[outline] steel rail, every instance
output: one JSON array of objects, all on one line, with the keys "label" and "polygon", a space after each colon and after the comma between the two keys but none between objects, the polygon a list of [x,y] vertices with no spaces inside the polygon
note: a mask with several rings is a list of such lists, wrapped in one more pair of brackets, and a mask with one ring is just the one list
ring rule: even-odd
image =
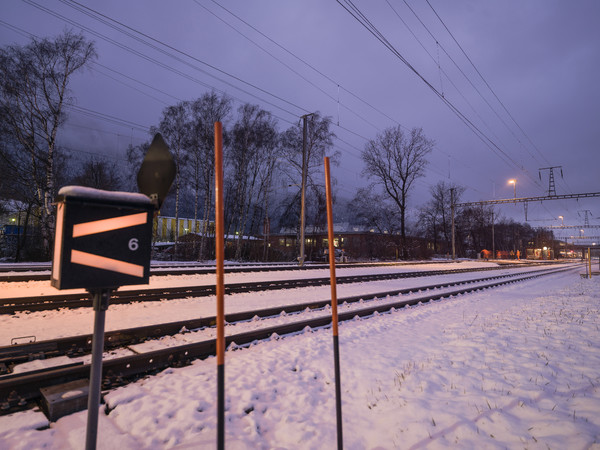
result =
[{"label": "steel rail", "polygon": [[[151,267],[150,276],[187,275],[208,275],[215,274],[215,267],[188,267],[184,266],[164,267]],[[226,273],[237,273],[258,272],[305,270],[323,268],[328,266],[321,264],[303,267],[295,266],[282,266],[262,267],[258,266],[250,267],[226,267]],[[0,282],[18,282],[41,281],[49,281],[51,276],[48,272],[49,268],[44,273],[22,274],[17,273],[8,275],[0,273]],[[359,267],[357,264],[351,267]]]},{"label": "steel rail", "polygon": [[[206,341],[162,349],[141,354],[106,360],[103,364],[103,388],[106,389],[120,385],[129,380],[170,367],[177,367],[189,364],[194,359],[201,359],[216,355],[216,341],[212,339]],[[78,364],[68,367],[52,368],[24,374],[7,375],[0,378],[0,414],[6,414],[26,407],[39,399],[41,388],[89,377],[89,365]],[[370,316],[376,313],[386,313],[404,307],[478,291],[569,270],[573,270],[578,267],[569,266],[512,279],[445,292],[394,302],[379,303],[372,306],[339,314],[339,321],[346,321]],[[326,316],[226,336],[226,344],[229,348],[242,347],[258,341],[270,338],[274,335],[281,336],[302,332],[308,327],[312,329],[330,326],[332,317]]]},{"label": "steel rail", "polygon": [[[23,297],[0,299],[0,314],[12,314],[22,311],[40,311],[64,308],[88,307],[93,304],[88,294],[82,293],[76,294],[62,294],[33,297]],[[162,300],[215,295],[215,285],[204,285],[202,286],[195,286],[145,289],[128,291],[114,291],[110,299],[110,304],[124,304],[142,301],[158,301]],[[270,290],[289,289],[303,287],[327,285],[330,281],[329,276],[319,278],[310,278],[231,283],[226,286],[225,294],[252,292]],[[337,284],[377,281],[417,277],[431,276],[506,269],[506,266],[471,269],[458,269],[362,275],[353,275],[337,277]]]}]

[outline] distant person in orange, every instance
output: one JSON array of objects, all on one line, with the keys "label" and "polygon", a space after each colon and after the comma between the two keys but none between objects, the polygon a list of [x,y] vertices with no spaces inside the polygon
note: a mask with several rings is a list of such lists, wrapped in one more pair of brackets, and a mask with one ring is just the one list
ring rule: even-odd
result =
[{"label": "distant person in orange", "polygon": [[516,254],[517,256],[517,260],[520,260],[520,250],[517,250]]},{"label": "distant person in orange", "polygon": [[481,251],[483,259],[489,260],[489,259],[491,255],[491,251],[485,249]]}]

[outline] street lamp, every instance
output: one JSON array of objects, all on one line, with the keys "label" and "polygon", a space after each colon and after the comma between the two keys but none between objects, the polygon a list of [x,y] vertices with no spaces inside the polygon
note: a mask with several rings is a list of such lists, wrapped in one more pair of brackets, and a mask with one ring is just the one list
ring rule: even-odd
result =
[{"label": "street lamp", "polygon": [[514,190],[514,197],[516,201],[516,182],[517,180],[515,179],[512,179],[508,180],[509,185],[510,184],[513,184]]},{"label": "street lamp", "polygon": [[558,217],[561,221],[561,226],[564,227],[564,217],[561,215],[558,216]]}]

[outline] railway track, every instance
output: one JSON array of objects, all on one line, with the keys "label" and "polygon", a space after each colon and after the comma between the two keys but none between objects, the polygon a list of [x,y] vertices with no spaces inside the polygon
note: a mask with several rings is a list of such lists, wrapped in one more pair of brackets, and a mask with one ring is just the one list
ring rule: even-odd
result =
[{"label": "railway track", "polygon": [[[215,274],[216,270],[214,266],[195,265],[158,265],[150,267],[150,276],[189,275],[202,275]],[[34,270],[23,268],[10,270],[5,272],[16,272],[14,273],[4,273],[0,272],[0,282],[19,282],[42,281],[50,281],[50,268],[43,268],[43,266],[36,266]],[[225,266],[226,273],[264,272],[290,270],[308,270],[329,267],[322,264],[312,264],[303,266],[285,265],[271,265],[259,266],[255,265],[241,266]],[[18,273],[30,271],[37,273]],[[360,267],[358,264],[351,267]]]},{"label": "railway track", "polygon": [[[137,378],[171,366],[175,367],[189,364],[193,359],[204,358],[215,354],[216,344],[214,338],[205,341],[107,360],[103,364],[103,388],[107,389]],[[339,304],[399,295],[429,289],[439,289],[466,283],[487,283],[395,301],[375,302],[370,306],[340,313],[338,318],[341,322],[378,313],[384,313],[394,309],[500,286],[572,269],[572,266],[537,271],[526,274],[515,274],[481,278],[477,280],[454,282],[401,290],[383,292],[338,299]],[[88,364],[76,363],[68,366],[57,367],[19,374],[9,374],[0,377],[0,414],[5,414],[35,403],[40,397],[40,388],[87,378],[90,370]],[[107,333],[107,347],[125,345],[129,342],[138,342],[147,338],[177,333],[184,327],[189,329],[210,327],[215,323],[215,317],[192,321],[171,323]],[[301,332],[307,328],[329,327],[331,320],[329,315],[230,335],[226,337],[226,345],[234,344],[242,346],[277,335]],[[31,351],[68,354],[72,352],[82,354],[89,350],[92,336],[82,336],[49,342],[43,342],[0,349],[0,357],[10,365],[24,356],[17,351],[26,348]],[[263,318],[288,313],[326,308],[329,302],[323,301],[228,315],[226,319],[228,323],[250,320],[259,317]],[[500,278],[504,280],[492,281]]]},{"label": "railway track", "polygon": [[[40,311],[67,308],[89,307],[93,304],[88,294],[75,293],[77,294],[60,294],[47,296],[8,298],[0,300],[0,314],[12,314],[22,311]],[[158,301],[162,300],[215,295],[215,285],[201,285],[195,286],[147,289],[131,291],[115,291],[111,296],[110,304],[124,304],[145,301]],[[225,294],[254,292],[269,290],[288,289],[327,285],[330,281],[329,277],[292,279],[287,280],[231,283],[227,284],[225,288]],[[489,267],[474,269],[461,269],[405,272],[365,275],[336,276],[337,284],[355,283],[441,275],[457,274],[478,271],[487,271],[504,269],[505,267]]]},{"label": "railway track", "polygon": [[[0,282],[15,282],[50,281],[50,264],[30,266],[6,265],[0,268]],[[301,271],[328,268],[328,264],[316,263],[308,263],[303,266],[294,265],[286,264],[225,265],[225,273],[273,272],[282,271]],[[216,270],[214,266],[210,266],[194,264],[156,264],[151,267],[150,276],[189,275],[204,275],[215,274]],[[353,267],[351,268],[364,267],[399,266],[410,263],[396,262],[382,262],[378,263],[337,263],[336,267],[340,268]],[[444,261],[439,261],[431,262],[427,261],[418,264],[437,264],[444,263]],[[514,264],[507,263],[504,267],[514,266]]]}]

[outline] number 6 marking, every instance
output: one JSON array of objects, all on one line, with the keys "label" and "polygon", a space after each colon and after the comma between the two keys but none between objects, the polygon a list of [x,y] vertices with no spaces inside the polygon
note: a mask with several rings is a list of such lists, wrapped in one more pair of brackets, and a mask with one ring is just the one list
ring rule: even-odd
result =
[{"label": "number 6 marking", "polygon": [[136,251],[139,247],[138,239],[137,238],[133,238],[129,240],[128,246],[131,251]]}]

